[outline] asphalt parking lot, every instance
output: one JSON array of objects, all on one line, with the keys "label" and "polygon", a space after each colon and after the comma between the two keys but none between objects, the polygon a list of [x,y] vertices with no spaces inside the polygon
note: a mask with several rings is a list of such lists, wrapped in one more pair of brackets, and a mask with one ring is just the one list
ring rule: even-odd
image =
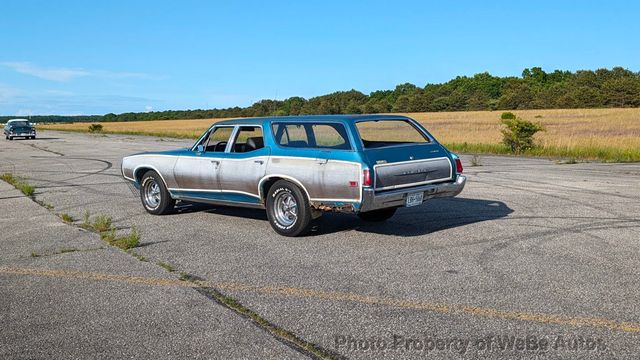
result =
[{"label": "asphalt parking lot", "polygon": [[[120,174],[121,157],[137,152],[189,146],[191,141],[145,137],[69,133],[42,131],[36,140],[2,141],[0,148],[0,171],[21,176],[36,187],[35,199],[54,208],[47,209],[0,181],[0,308],[0,358],[164,357],[225,358],[290,358],[315,356],[279,335],[284,332],[330,356],[354,358],[492,357],[571,358],[635,358],[640,350],[640,214],[640,164],[560,163],[545,159],[480,156],[480,166],[472,166],[468,156],[462,156],[469,182],[458,198],[433,200],[418,208],[402,209],[386,224],[368,224],[351,215],[326,214],[310,237],[283,238],[272,231],[263,211],[183,204],[176,214],[160,217],[147,214]],[[76,227],[87,211],[92,215],[109,215],[123,234],[135,227],[141,233],[141,246],[134,250],[144,261],[102,242],[98,235]],[[224,306],[188,281],[180,281],[180,273],[187,274],[260,316],[267,326]],[[57,214],[73,215],[76,225],[64,224]],[[175,271],[169,272],[156,263],[169,264]]]}]

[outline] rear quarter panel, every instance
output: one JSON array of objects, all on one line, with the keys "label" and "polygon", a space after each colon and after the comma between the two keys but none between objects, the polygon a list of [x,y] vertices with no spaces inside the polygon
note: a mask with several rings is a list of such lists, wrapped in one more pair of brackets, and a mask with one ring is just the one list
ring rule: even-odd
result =
[{"label": "rear quarter panel", "polygon": [[[290,178],[302,185],[312,203],[351,202],[361,202],[362,159],[354,143],[352,150],[339,150],[331,151],[319,149],[304,149],[283,147],[276,143],[274,138],[271,121],[266,121],[263,126],[265,139],[265,144],[271,148],[271,155],[267,168],[265,178],[276,177]],[[350,140],[353,144],[354,135],[349,133]],[[350,186],[351,181],[357,182],[357,186]],[[350,133],[349,125],[345,122],[345,126]]]}]

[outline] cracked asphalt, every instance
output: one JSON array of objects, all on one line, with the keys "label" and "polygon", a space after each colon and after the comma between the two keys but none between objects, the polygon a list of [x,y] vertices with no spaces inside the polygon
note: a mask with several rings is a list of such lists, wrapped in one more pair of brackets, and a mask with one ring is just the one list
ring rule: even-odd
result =
[{"label": "cracked asphalt", "polygon": [[[325,214],[310,237],[282,238],[272,231],[263,211],[182,203],[177,213],[160,217],[147,214],[120,174],[120,159],[131,153],[188,146],[190,141],[149,137],[85,134],[42,131],[39,139],[6,141],[0,147],[0,171],[21,176],[36,187],[34,199],[54,207],[50,211],[0,181],[0,358],[176,358],[292,358],[312,356],[178,280],[180,271],[190,274],[252,310],[268,322],[335,357],[360,358],[636,358],[640,350],[640,240],[640,164],[562,163],[544,159],[480,156],[481,166],[472,167],[469,157],[462,157],[469,180],[466,188],[458,198],[432,200],[419,208],[402,209],[386,224],[368,224],[349,214]],[[141,246],[133,250],[147,260],[142,261],[101,241],[98,235],[61,222],[57,214],[68,213],[79,224],[86,210],[92,215],[110,215],[122,235],[135,227],[141,234]],[[169,264],[177,270],[170,273],[156,263]]]}]

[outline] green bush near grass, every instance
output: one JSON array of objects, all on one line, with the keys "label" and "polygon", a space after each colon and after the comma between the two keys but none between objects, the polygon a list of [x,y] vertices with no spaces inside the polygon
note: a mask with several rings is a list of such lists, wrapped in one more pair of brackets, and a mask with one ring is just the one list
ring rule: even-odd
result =
[{"label": "green bush near grass", "polygon": [[537,132],[544,131],[544,127],[540,124],[531,122],[517,117],[512,113],[503,113],[501,117],[502,124],[507,128],[501,130],[503,137],[503,143],[514,153],[518,154],[526,150],[533,149],[535,146],[533,137]]},{"label": "green bush near grass", "polygon": [[503,112],[501,115],[501,119],[504,120],[514,120],[516,119],[516,115],[514,113],[510,112]]},{"label": "green bush near grass", "polygon": [[88,131],[91,133],[101,133],[103,130],[103,125],[99,124],[92,124],[88,127]]},{"label": "green bush near grass", "polygon": [[137,229],[133,228],[129,234],[122,236],[117,236],[117,230],[112,227],[106,231],[100,232],[101,239],[111,245],[119,248],[123,250],[128,250],[139,246],[140,240],[140,235]]},{"label": "green bush near grass", "polygon": [[140,243],[140,235],[136,228],[133,228],[130,233],[121,237],[117,237],[113,242],[109,243],[121,249],[126,250],[133,248],[138,247]]},{"label": "green bush near grass", "polygon": [[94,220],[92,226],[92,228],[96,231],[101,233],[112,229],[112,219],[110,216],[102,215],[98,215]]}]

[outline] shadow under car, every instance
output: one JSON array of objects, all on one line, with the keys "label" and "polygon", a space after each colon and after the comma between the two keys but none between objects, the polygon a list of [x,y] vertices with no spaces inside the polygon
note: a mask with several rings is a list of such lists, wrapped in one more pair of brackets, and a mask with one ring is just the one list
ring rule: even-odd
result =
[{"label": "shadow under car", "polygon": [[[441,198],[429,200],[420,206],[409,208],[400,208],[393,217],[385,222],[376,223],[360,220],[356,215],[341,213],[326,213],[320,218],[315,221],[313,230],[309,235],[318,235],[353,230],[381,234],[400,236],[418,236],[470,224],[502,218],[514,212],[505,203],[497,200],[475,199],[456,197],[454,198]],[[187,202],[180,202],[176,208],[175,214],[182,214],[205,211],[209,213],[227,216],[248,218],[258,220],[268,220],[264,210],[211,205]]]}]

